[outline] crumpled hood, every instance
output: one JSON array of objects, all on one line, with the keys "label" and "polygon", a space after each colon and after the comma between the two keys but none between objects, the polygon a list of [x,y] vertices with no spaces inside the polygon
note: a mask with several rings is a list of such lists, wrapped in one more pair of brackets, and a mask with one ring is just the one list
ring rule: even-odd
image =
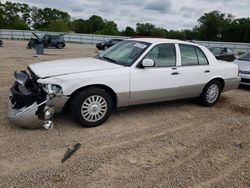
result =
[{"label": "crumpled hood", "polygon": [[235,60],[235,63],[240,67],[238,68],[242,71],[250,71],[250,62],[249,61]]},{"label": "crumpled hood", "polygon": [[99,59],[93,58],[76,58],[74,59],[66,59],[56,60],[38,63],[29,65],[30,69],[40,78],[44,78],[62,75],[66,75],[68,74],[84,72],[93,71],[103,70],[121,68],[122,66],[107,62]]}]

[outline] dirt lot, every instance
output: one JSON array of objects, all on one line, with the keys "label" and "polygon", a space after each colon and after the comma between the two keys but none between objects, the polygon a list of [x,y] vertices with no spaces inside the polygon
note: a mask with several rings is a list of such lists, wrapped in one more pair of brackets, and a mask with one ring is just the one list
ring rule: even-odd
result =
[{"label": "dirt lot", "polygon": [[[94,56],[95,49],[93,45],[70,44],[63,50],[51,49],[45,51],[46,55],[34,58],[34,50],[25,49],[26,42],[18,41],[4,41],[4,47],[0,49],[0,169],[0,187],[103,187],[213,187],[250,187],[250,103],[249,99],[250,87],[244,87],[223,94],[219,103],[213,108],[200,107],[195,100],[188,100],[138,106],[132,107],[115,112],[103,126],[89,129],[81,128],[66,114],[60,114],[55,117],[55,127],[52,131],[40,130],[25,130],[11,125],[6,117],[6,100],[10,87],[13,82],[13,71],[26,68],[28,64],[46,60],[64,58]],[[79,142],[83,146],[67,161],[62,164],[61,160],[68,148]]]}]

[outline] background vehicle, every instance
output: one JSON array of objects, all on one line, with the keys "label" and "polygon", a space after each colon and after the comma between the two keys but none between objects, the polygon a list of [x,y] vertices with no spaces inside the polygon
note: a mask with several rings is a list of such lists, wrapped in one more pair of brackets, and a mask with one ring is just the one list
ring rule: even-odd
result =
[{"label": "background vehicle", "polygon": [[[221,61],[219,62],[207,48],[192,43],[176,40],[142,38],[126,40],[104,51],[96,56],[96,58],[85,58],[57,60],[29,65],[28,71],[20,71],[15,73],[15,83],[11,90],[9,101],[9,116],[12,121],[23,126],[30,126],[37,120],[43,120],[48,121],[53,115],[52,110],[60,111],[67,103],[70,107],[70,110],[74,119],[81,125],[85,127],[92,127],[100,125],[106,121],[110,115],[112,111],[118,107],[186,98],[195,97],[199,97],[203,105],[208,106],[214,105],[219,99],[221,92],[227,91],[238,87],[240,80],[238,76],[238,66],[235,64]],[[22,113],[26,114],[21,118]]]},{"label": "background vehicle", "polygon": [[98,50],[104,50],[124,40],[122,39],[112,39],[110,40],[105,42],[97,43],[96,46]]},{"label": "background vehicle", "polygon": [[244,85],[250,85],[250,51],[247,52],[240,57],[239,59],[235,60],[235,62],[239,67],[239,74],[241,78],[241,84]]},{"label": "background vehicle", "polygon": [[218,60],[222,60],[226,61],[231,62],[238,58],[239,58],[239,54],[234,50],[229,48],[214,47],[210,47],[209,49],[214,55]]},{"label": "background vehicle", "polygon": [[[44,35],[41,39],[43,44],[44,44],[44,48],[55,47],[59,49],[61,49],[65,47],[65,42],[63,36],[64,35],[49,35],[48,34]],[[34,33],[32,34],[36,37],[35,38],[31,38],[28,44],[27,43],[27,48],[29,49],[34,48],[35,44],[35,39],[36,41],[39,37],[35,34]]]},{"label": "background vehicle", "polygon": [[3,41],[1,39],[0,41],[0,46],[4,45],[3,44]]}]

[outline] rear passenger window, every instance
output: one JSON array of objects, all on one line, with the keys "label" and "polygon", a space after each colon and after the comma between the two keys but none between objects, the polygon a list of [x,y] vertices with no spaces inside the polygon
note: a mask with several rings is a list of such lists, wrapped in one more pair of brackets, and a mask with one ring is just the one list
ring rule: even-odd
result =
[{"label": "rear passenger window", "polygon": [[206,57],[204,53],[198,47],[190,45],[183,44],[179,44],[181,55],[182,62],[182,66],[197,65],[204,65],[208,64],[207,58]]},{"label": "rear passenger window", "polygon": [[195,49],[197,53],[199,64],[200,65],[205,65],[209,64],[207,59],[205,55],[200,48],[196,47],[195,48]]}]

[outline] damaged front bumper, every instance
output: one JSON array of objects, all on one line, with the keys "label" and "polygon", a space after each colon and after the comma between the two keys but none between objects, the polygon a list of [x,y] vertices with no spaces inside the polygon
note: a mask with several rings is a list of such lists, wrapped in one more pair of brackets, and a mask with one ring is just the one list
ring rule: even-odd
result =
[{"label": "damaged front bumper", "polygon": [[35,102],[31,105],[27,107],[17,108],[14,107],[15,104],[12,104],[12,98],[13,98],[12,94],[10,94],[8,102],[8,117],[11,122],[16,125],[23,128],[31,129],[35,129],[44,127],[46,129],[52,129],[53,127],[53,123],[50,119],[53,117],[54,113],[54,107],[50,107],[47,105],[48,101],[46,100],[43,102],[39,103]]},{"label": "damaged front bumper", "polygon": [[[13,104],[12,104],[11,100],[13,96],[11,95],[9,96],[8,105],[8,117],[12,123],[20,127],[26,128],[33,129],[44,127],[47,122],[53,115],[54,114],[50,114],[50,118],[46,118],[48,119],[46,121],[45,118],[39,118],[38,114],[43,112],[45,117],[45,106],[47,101],[45,101],[39,104],[36,102],[31,105],[27,107],[19,108],[21,109],[14,108]],[[52,129],[50,128],[54,127],[52,121],[50,127],[46,126],[46,128]],[[40,109],[40,113],[39,111]]]},{"label": "damaged front bumper", "polygon": [[16,80],[14,84],[10,90],[10,94],[8,98],[8,117],[11,122],[16,125],[23,128],[33,129],[45,127],[43,128],[48,129],[53,129],[53,123],[50,119],[54,116],[55,106],[57,107],[57,112],[59,112],[64,106],[68,98],[61,95],[56,94],[62,94],[62,90],[58,89],[57,92],[49,91],[45,91],[44,86],[37,83],[37,79],[32,76],[26,71],[18,71],[20,72],[15,72],[15,76]]}]

